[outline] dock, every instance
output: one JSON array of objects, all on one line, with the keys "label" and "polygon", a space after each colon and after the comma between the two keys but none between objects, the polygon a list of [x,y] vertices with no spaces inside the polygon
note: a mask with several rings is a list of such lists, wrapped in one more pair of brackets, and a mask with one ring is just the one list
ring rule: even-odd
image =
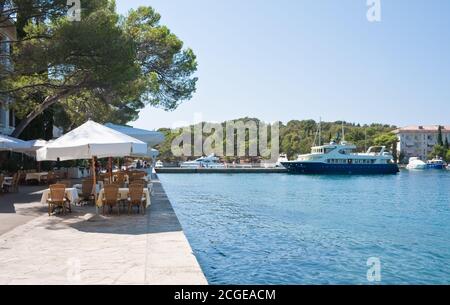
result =
[{"label": "dock", "polygon": [[284,168],[159,168],[155,169],[157,174],[264,174],[283,174],[289,172]]}]

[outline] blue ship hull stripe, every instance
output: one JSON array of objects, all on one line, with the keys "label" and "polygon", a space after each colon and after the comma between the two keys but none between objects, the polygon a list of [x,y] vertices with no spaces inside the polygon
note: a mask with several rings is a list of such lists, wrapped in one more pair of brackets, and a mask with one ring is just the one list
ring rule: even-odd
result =
[{"label": "blue ship hull stripe", "polygon": [[395,174],[399,172],[399,167],[395,164],[370,164],[372,165],[364,164],[331,164],[325,163],[303,162],[290,162],[281,164],[291,173],[306,174]]}]

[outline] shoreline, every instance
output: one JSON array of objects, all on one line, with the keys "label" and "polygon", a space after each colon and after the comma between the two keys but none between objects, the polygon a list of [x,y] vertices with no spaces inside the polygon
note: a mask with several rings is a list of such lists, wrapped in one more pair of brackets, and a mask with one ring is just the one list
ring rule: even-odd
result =
[{"label": "shoreline", "polygon": [[281,168],[157,168],[155,170],[157,174],[219,174],[246,174],[251,173],[264,174],[262,173],[269,174],[267,173],[274,174],[281,174],[288,173],[287,169]]}]

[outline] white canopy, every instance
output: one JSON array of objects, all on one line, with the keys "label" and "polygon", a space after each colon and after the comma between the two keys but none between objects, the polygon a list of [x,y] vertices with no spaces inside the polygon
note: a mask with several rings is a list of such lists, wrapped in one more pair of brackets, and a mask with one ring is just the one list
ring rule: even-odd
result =
[{"label": "white canopy", "polygon": [[2,135],[0,133],[0,151],[15,151],[27,149],[31,148],[31,144],[16,138],[8,137],[10,136]]},{"label": "white canopy", "polygon": [[147,143],[150,147],[163,143],[165,139],[164,135],[161,132],[145,130],[131,127],[129,126],[118,125],[110,123],[108,123],[104,125],[109,128],[113,129],[122,133],[130,136]]},{"label": "white canopy", "polygon": [[147,144],[141,141],[105,126],[92,121],[89,121],[61,137],[37,151],[37,161],[55,161],[59,159],[60,161],[82,159],[89,159],[93,157],[103,158],[110,157],[123,157],[144,154],[147,152]]},{"label": "white canopy", "polygon": [[14,150],[17,152],[24,153],[29,156],[34,157],[36,157],[36,151],[41,148],[51,143],[51,141],[47,141],[40,139],[36,140],[30,140],[25,142],[28,144],[28,147]]},{"label": "white canopy", "polygon": [[159,155],[159,151],[155,149],[150,149],[149,152],[149,154],[151,158],[155,158]]}]

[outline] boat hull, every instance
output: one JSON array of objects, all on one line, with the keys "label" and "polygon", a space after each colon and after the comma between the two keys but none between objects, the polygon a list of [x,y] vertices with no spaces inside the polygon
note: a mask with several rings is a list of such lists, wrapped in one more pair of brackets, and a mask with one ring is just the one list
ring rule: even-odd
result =
[{"label": "boat hull", "polygon": [[289,173],[298,174],[328,174],[335,175],[339,174],[350,175],[377,175],[396,174],[400,171],[396,164],[373,164],[369,165],[350,164],[333,164],[309,162],[298,162],[283,162],[282,165],[287,169]]},{"label": "boat hull", "polygon": [[443,164],[427,164],[427,168],[430,169],[436,169],[441,170],[446,169],[446,166]]}]

